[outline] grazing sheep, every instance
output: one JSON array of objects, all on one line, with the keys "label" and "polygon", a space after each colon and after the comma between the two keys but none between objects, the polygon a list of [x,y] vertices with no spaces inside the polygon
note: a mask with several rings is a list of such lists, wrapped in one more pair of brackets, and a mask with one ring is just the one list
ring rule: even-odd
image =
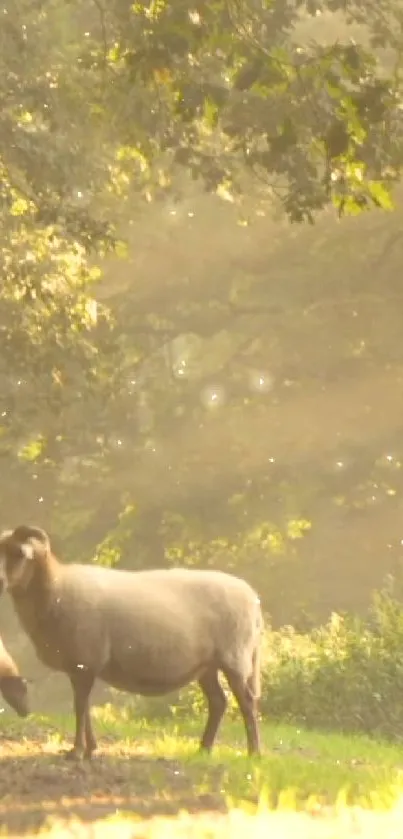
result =
[{"label": "grazing sheep", "polygon": [[8,589],[21,623],[31,640],[41,661],[51,668],[68,674],[73,689],[76,725],[74,746],[69,755],[90,757],[97,746],[90,719],[90,693],[97,678],[119,689],[142,695],[157,696],[179,689],[193,681],[197,681],[208,703],[208,717],[200,745],[205,751],[212,748],[227,702],[218,678],[219,670],[223,673],[237,701],[245,724],[248,753],[260,753],[257,719],[257,703],[260,693],[260,638],[263,623],[259,599],[255,591],[243,580],[218,571],[177,569],[128,571],[76,564],[63,564],[54,556],[47,533],[40,528],[23,525],[0,535],[0,591]]},{"label": "grazing sheep", "polygon": [[27,682],[20,675],[16,664],[11,656],[7,651],[0,637],[0,692],[5,700],[16,712],[20,717],[25,717],[30,713],[29,708]]}]

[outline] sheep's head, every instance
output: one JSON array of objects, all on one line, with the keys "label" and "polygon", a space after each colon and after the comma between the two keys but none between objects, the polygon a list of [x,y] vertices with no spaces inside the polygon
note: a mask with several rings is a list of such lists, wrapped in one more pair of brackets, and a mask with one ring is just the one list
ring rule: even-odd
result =
[{"label": "sheep's head", "polygon": [[50,545],[49,538],[45,531],[40,528],[22,525],[13,530],[4,531],[0,536],[0,594],[7,589],[24,588],[28,585],[33,575],[36,564],[50,553]]},{"label": "sheep's head", "polygon": [[23,678],[14,674],[14,676],[8,676],[0,679],[0,692],[6,701],[20,717],[26,717],[30,712],[27,681]]}]

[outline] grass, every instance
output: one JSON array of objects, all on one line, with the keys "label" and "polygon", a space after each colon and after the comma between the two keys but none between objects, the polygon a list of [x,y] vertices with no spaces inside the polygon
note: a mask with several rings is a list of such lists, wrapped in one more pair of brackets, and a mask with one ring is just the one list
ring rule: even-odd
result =
[{"label": "grass", "polygon": [[197,744],[203,720],[155,722],[130,718],[126,712],[115,713],[111,706],[94,709],[94,721],[99,739],[99,755],[89,764],[77,765],[65,761],[57,752],[71,739],[73,719],[65,716],[31,717],[24,723],[5,713],[0,722],[0,820],[14,836],[18,830],[50,831],[51,836],[60,837],[76,835],[75,813],[81,825],[95,824],[95,836],[135,836],[153,839],[171,836],[218,839],[231,836],[244,839],[245,833],[255,836],[290,837],[297,829],[302,837],[326,837],[348,835],[350,827],[356,836],[379,836],[381,831],[385,839],[403,813],[403,754],[399,746],[362,736],[349,736],[310,732],[292,726],[261,723],[264,754],[261,759],[251,759],[244,755],[244,732],[239,722],[229,719],[223,725],[220,740],[212,757],[197,754]]},{"label": "grass", "polygon": [[[221,741],[211,756],[202,756],[197,753],[198,740],[202,721],[173,724],[173,722],[157,724],[115,717],[111,706],[96,712],[97,727],[101,749],[103,738],[119,740],[119,748],[124,751],[137,744],[136,752],[158,758],[179,759],[197,781],[208,783],[209,771],[214,767],[222,767],[221,792],[235,800],[254,798],[263,792],[269,793],[272,805],[276,802],[278,794],[286,789],[294,790],[297,802],[301,803],[310,796],[321,796],[329,802],[335,800],[342,788],[351,802],[369,800],[375,795],[387,804],[395,797],[395,789],[400,787],[403,794],[403,756],[401,747],[362,736],[345,736],[334,734],[312,733],[287,725],[262,725],[262,732],[265,755],[259,760],[248,758],[244,753],[244,731],[239,723],[231,721],[223,725]],[[61,739],[68,739],[71,734],[71,720],[63,718],[48,721],[61,735]]]}]

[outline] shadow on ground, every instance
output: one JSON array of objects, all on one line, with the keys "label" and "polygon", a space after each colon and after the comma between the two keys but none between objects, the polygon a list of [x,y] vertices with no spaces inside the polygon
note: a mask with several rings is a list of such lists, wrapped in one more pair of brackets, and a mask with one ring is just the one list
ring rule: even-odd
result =
[{"label": "shadow on ground", "polygon": [[[220,780],[224,767],[216,764],[210,767],[190,766],[174,759],[154,758],[136,753],[134,749],[114,743],[103,747],[91,762],[76,763],[68,760],[62,755],[60,746],[44,747],[44,741],[1,737],[0,742],[0,825],[5,832],[14,836],[26,831],[38,830],[51,818],[66,818],[73,815],[87,823],[119,812],[134,813],[144,817],[175,814],[184,809],[191,813],[212,810],[224,812],[226,808],[223,796],[220,792]],[[207,787],[218,792],[205,792]]]}]

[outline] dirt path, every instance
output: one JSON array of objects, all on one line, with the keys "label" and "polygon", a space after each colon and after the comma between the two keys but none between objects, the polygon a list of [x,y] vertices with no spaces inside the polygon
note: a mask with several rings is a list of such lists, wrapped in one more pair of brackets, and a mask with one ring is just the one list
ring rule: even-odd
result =
[{"label": "dirt path", "polygon": [[[66,760],[60,753],[64,745],[44,744],[43,740],[0,737],[0,827],[14,837],[26,831],[39,830],[50,818],[65,818],[75,815],[85,823],[123,811],[147,817],[152,815],[175,814],[183,809],[193,812],[210,810],[225,811],[225,804],[219,793],[215,795],[199,793],[201,778],[178,761],[159,758],[151,758],[135,748],[119,743],[103,743],[102,750],[92,762],[77,763]],[[221,773],[220,766],[209,769],[210,787],[212,772]]]}]

